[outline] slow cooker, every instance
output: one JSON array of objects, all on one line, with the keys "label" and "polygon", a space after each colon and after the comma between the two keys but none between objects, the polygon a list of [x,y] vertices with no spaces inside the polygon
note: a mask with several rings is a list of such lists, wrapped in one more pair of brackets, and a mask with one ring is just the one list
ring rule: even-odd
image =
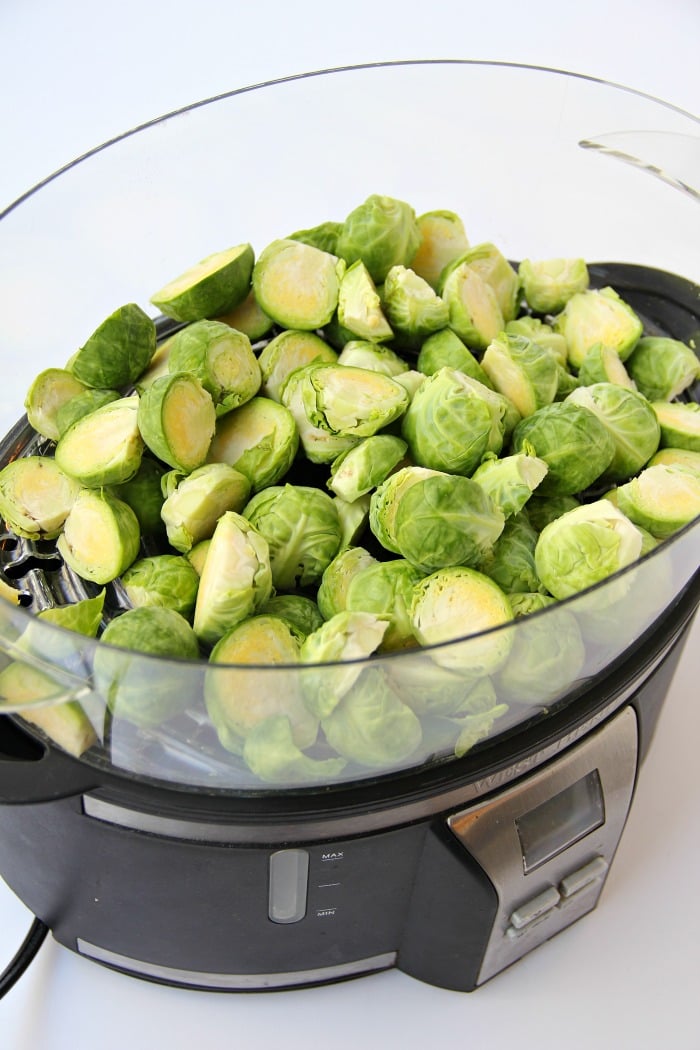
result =
[{"label": "slow cooker", "polygon": [[[148,728],[110,714],[92,675],[102,644],[36,618],[35,613],[94,593],[67,567],[52,541],[30,541],[5,530],[0,543],[0,571],[21,602],[0,607],[3,663],[19,662],[43,677],[42,710],[77,710],[91,732],[79,748],[32,720],[32,705],[5,697],[0,724],[0,874],[61,945],[99,963],[138,977],[186,987],[222,990],[290,988],[363,975],[393,967],[440,987],[470,992],[591,910],[598,902],[632,803],[635,784],[700,597],[700,533],[697,518],[614,576],[526,618],[449,643],[354,661],[355,673],[380,672],[423,707],[423,742],[407,759],[381,765],[352,762],[319,778],[306,772],[264,782],[219,743],[202,700],[205,678],[213,674],[250,699],[293,694],[304,677],[341,673],[332,661],[312,668],[222,665],[128,654],[128,674],[160,694],[179,697],[176,716]],[[0,216],[0,283],[6,339],[16,365],[3,396],[8,406],[20,405],[33,374],[69,355],[118,302],[144,301],[162,279],[227,241],[266,243],[279,233],[335,218],[376,188],[412,202],[418,211],[448,206],[465,217],[473,241],[493,239],[510,258],[585,256],[595,288],[612,286],[635,311],[649,334],[666,335],[696,348],[700,330],[697,259],[700,136],[695,118],[637,92],[580,76],[518,65],[433,60],[329,70],[241,89],[167,115],[90,152],[34,189]],[[472,744],[456,754],[439,733],[440,696],[455,684],[435,652],[455,652],[464,662],[499,635],[523,655],[508,683],[495,681],[495,704],[473,708]],[[24,417],[0,444],[0,466],[47,448]],[[107,587],[106,619],[122,612],[126,600],[119,579]],[[567,641],[572,625],[583,649],[575,660]],[[173,326],[155,317],[162,341]],[[698,402],[698,383],[682,396]]]}]

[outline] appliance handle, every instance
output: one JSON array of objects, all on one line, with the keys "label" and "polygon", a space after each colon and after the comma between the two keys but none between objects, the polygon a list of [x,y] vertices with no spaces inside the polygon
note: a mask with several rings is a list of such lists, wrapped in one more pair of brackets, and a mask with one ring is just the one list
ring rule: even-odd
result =
[{"label": "appliance handle", "polygon": [[[98,773],[77,759],[53,746],[45,745],[23,733],[5,714],[0,719],[0,805],[47,802],[84,793],[99,786],[100,782]],[[4,741],[9,739],[19,743],[15,754],[8,754],[4,749]]]}]

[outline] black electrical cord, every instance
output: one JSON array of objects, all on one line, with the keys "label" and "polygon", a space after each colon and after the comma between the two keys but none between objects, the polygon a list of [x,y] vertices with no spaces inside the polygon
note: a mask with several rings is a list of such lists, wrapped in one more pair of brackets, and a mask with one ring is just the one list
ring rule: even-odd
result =
[{"label": "black electrical cord", "polygon": [[38,952],[49,930],[48,926],[39,919],[35,918],[23,943],[12,960],[0,976],[0,1000],[13,987],[29,966]]}]

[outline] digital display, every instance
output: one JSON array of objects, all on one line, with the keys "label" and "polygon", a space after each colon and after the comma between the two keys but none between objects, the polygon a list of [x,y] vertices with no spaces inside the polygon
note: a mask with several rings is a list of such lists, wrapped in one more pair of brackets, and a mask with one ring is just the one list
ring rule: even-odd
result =
[{"label": "digital display", "polygon": [[522,851],[524,872],[531,872],[604,823],[605,813],[602,789],[598,770],[593,770],[584,777],[515,820]]}]

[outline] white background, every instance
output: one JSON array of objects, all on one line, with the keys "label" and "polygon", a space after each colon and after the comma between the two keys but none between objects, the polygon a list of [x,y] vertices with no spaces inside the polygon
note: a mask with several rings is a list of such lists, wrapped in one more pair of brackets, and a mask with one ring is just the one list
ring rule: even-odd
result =
[{"label": "white background", "polygon": [[[598,910],[470,996],[433,989],[396,972],[318,989],[262,995],[219,995],[159,987],[116,974],[65,951],[49,938],[31,969],[0,1005],[0,1043],[5,1050],[98,1050],[242,1046],[249,1050],[327,1046],[334,1050],[443,1044],[485,1048],[589,1048],[699,1050],[700,1024],[697,1005],[700,970],[700,864],[698,746],[700,739],[700,624],[696,624],[666,705],[652,753],[645,766],[633,811]],[[700,4],[693,0],[588,0],[583,4],[530,0],[526,3],[443,0],[440,4],[373,0],[219,3],[208,0],[128,0],[103,4],[77,0],[0,0],[0,210],[52,171],[93,146],[161,113],[235,87],[306,70],[367,61],[415,58],[476,58],[527,62],[590,74],[640,89],[695,113],[700,107]],[[25,909],[0,881],[0,968],[11,958],[31,920]],[[11,363],[0,320],[0,351],[3,367]]]}]

